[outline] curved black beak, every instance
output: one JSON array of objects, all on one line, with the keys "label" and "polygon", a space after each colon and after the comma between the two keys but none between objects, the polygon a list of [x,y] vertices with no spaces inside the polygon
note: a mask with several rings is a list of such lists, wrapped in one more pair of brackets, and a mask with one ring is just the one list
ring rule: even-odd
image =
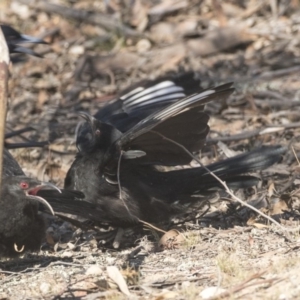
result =
[{"label": "curved black beak", "polygon": [[87,113],[82,111],[78,112],[79,115],[80,116],[85,120],[92,125],[93,125],[93,124],[96,119],[94,117]]},{"label": "curved black beak", "polygon": [[42,189],[49,188],[49,187],[56,190],[60,193],[62,191],[53,184],[48,182],[41,182],[41,184],[29,190],[28,190],[26,194],[28,198],[35,200],[46,206],[48,208],[52,215],[55,215],[55,213],[51,205],[43,198],[36,194]]}]

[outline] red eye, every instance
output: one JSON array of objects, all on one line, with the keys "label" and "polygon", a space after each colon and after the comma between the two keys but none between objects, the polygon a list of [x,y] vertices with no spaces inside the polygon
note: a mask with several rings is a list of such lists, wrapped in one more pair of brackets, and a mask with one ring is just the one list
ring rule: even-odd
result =
[{"label": "red eye", "polygon": [[101,132],[100,131],[98,128],[95,132],[96,135],[99,136]]},{"label": "red eye", "polygon": [[22,189],[27,189],[29,186],[30,185],[26,182],[22,182],[21,181],[20,186]]}]

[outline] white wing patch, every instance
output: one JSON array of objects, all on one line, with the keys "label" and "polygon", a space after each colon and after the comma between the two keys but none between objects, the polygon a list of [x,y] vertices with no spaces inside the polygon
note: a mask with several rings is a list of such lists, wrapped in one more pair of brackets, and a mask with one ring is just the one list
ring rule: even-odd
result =
[{"label": "white wing patch", "polygon": [[143,87],[139,87],[135,89],[124,95],[119,98],[124,101],[126,100],[126,98],[130,98],[131,96],[140,92],[144,90],[144,89]]},{"label": "white wing patch", "polygon": [[155,99],[152,97],[154,96],[153,94],[142,97],[133,102],[126,105],[126,107],[131,108],[131,109],[135,106],[142,107],[140,106],[145,106],[151,104],[152,104],[163,101],[172,100],[178,100],[185,97],[185,94],[183,93],[175,93],[173,94],[167,95],[163,95],[159,97],[157,96],[159,95],[155,95]]},{"label": "white wing patch", "polygon": [[186,96],[183,87],[177,86],[174,82],[170,81],[164,81],[148,88],[139,87],[119,98],[124,101],[123,102],[125,108],[132,110],[136,108],[143,107],[152,104],[160,102],[166,101],[171,103],[177,100]]},{"label": "white wing patch", "polygon": [[215,93],[215,90],[211,89],[213,90],[208,90],[191,96],[187,98],[182,101],[180,101],[163,110],[162,112],[157,114],[155,117],[157,119],[162,120],[166,119],[170,116],[172,115],[176,115],[179,113],[181,113],[190,109],[191,108],[183,109],[187,104],[190,105],[195,102],[197,102],[202,99],[203,99],[212,94]]}]

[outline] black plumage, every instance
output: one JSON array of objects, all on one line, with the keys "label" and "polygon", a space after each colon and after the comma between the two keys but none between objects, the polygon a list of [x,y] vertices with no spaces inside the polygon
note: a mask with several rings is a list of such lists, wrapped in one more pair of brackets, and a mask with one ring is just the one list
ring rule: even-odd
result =
[{"label": "black plumage", "polygon": [[[202,167],[169,171],[162,171],[156,166],[174,166],[190,164],[192,158],[182,147],[195,154],[203,147],[209,128],[208,124],[209,117],[204,111],[204,105],[214,100],[219,101],[226,99],[233,91],[232,84],[226,84],[213,89],[209,89],[179,100],[158,97],[155,88],[149,91],[147,98],[131,97],[132,93],[125,100],[117,99],[118,104],[111,103],[96,115],[99,119],[83,114],[86,121],[77,128],[77,146],[79,151],[65,179],[65,189],[80,190],[85,194],[85,200],[95,204],[97,209],[92,216],[100,222],[109,223],[116,226],[126,226],[140,221],[155,222],[165,221],[173,215],[182,212],[183,205],[190,202],[197,201],[196,195],[208,193],[213,189],[220,188],[220,184]],[[270,146],[207,166],[210,170],[214,172],[231,187],[241,187],[250,186],[257,183],[258,179],[252,176],[242,174],[264,169],[278,161],[283,153],[285,148],[274,146]],[[123,125],[127,130],[122,130]]]},{"label": "black plumage", "polygon": [[21,46],[19,45],[22,44],[27,43],[42,44],[46,44],[46,42],[39,38],[34,37],[22,34],[10,26],[8,25],[2,25],[4,24],[0,25],[6,41],[8,46],[9,51],[11,54],[14,53],[21,53],[28,54],[34,56],[40,57],[41,56],[32,50],[32,49]]},{"label": "black plumage", "polygon": [[25,176],[25,175],[22,169],[15,159],[13,157],[10,152],[6,149],[4,149],[3,154],[3,165],[2,174],[3,178],[14,176]]},{"label": "black plumage", "polygon": [[0,204],[1,208],[0,213],[0,257],[5,256],[16,256],[23,253],[25,251],[35,251],[39,249],[45,234],[45,223],[43,218],[38,212],[40,202],[41,203],[51,208],[42,197],[36,196],[39,190],[46,186],[49,187],[49,184],[20,175],[18,176],[7,176],[2,179]]},{"label": "black plumage", "polygon": [[[48,185],[52,189],[40,189],[36,190],[36,196],[43,198],[47,202],[40,203],[39,207],[39,211],[46,212],[50,213],[52,208],[56,215],[60,216],[60,214],[71,214],[80,217],[84,211],[84,217],[88,217],[89,215],[93,215],[96,206],[88,202],[84,201],[84,194],[78,191],[61,189],[59,190],[49,183],[43,183],[44,185]],[[7,149],[5,149],[3,155],[3,180],[9,177],[24,178],[26,177],[22,169],[18,163],[13,157]]]},{"label": "black plumage", "polygon": [[161,77],[155,80],[145,80],[123,91],[117,99],[114,99],[98,111],[94,116],[95,118],[113,126],[122,132],[125,132],[142,120],[151,114],[172,104],[185,97],[201,91],[200,84],[200,80],[194,78],[194,72],[188,72],[171,78],[168,76]]},{"label": "black plumage", "polygon": [[3,168],[0,204],[1,208],[0,213],[0,257],[5,256],[16,256],[27,251],[34,251],[38,250],[45,236],[45,219],[39,212],[45,212],[58,215],[62,213],[72,214],[80,217],[83,210],[85,218],[95,211],[95,206],[88,202],[76,200],[83,199],[84,195],[79,191],[59,190],[53,184],[26,177],[20,166],[7,149],[5,149],[3,155]]}]

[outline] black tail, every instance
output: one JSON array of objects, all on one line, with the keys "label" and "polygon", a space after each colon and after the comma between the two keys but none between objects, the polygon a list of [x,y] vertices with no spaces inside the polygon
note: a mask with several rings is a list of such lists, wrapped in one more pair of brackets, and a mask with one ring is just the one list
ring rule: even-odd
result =
[{"label": "black tail", "polygon": [[269,167],[279,161],[284,153],[286,152],[286,148],[278,145],[276,146],[264,146],[256,149],[250,152],[244,153],[216,163],[207,166],[208,169],[213,172],[220,177],[236,175],[246,173],[253,172],[265,169]]},{"label": "black tail", "polygon": [[[247,153],[246,153],[215,163],[205,166],[223,181],[231,188],[243,188],[255,185],[260,180],[256,177],[244,174],[264,170],[280,160],[282,156],[285,152],[286,148],[279,146],[264,146]],[[160,181],[166,186],[168,186],[168,192],[174,195],[182,194],[188,195],[206,192],[211,189],[221,187],[221,183],[214,178],[204,167],[197,167],[199,168],[184,169],[167,172],[160,172]]]},{"label": "black tail", "polygon": [[[141,173],[140,178],[142,182],[151,182],[149,189],[154,197],[160,199],[167,205],[172,203],[177,200],[181,202],[190,202],[191,198],[197,201],[197,197],[193,198],[189,196],[200,194],[205,194],[217,188],[222,188],[222,186],[203,166],[198,168],[184,169],[166,172],[155,171],[150,175],[151,181],[147,175]],[[287,149],[280,146],[265,146],[243,154],[206,166],[207,168],[215,174],[231,188],[243,188],[256,185],[260,178],[244,174],[266,169],[275,163],[279,161]],[[47,200],[57,214],[70,214],[90,220],[99,223],[106,218],[106,214],[95,204],[85,201],[83,193],[76,191],[64,190],[60,193],[54,190],[40,190],[37,194]]]},{"label": "black tail", "polygon": [[22,53],[40,57],[40,55],[36,53],[32,50],[29,48],[19,46],[19,44],[26,43],[43,44],[47,44],[46,42],[39,38],[37,38],[22,34],[13,28],[7,25],[0,25],[1,28],[8,46],[9,52],[12,53]]},{"label": "black tail", "polygon": [[[84,200],[84,196],[85,197],[83,193],[79,191],[66,190],[62,189],[61,193],[55,190],[39,190],[37,195],[45,199],[52,207],[55,213],[62,213],[71,214],[79,216],[84,216],[88,218],[89,214],[95,211],[95,205]],[[44,211],[43,207],[41,207],[41,211]]]}]

